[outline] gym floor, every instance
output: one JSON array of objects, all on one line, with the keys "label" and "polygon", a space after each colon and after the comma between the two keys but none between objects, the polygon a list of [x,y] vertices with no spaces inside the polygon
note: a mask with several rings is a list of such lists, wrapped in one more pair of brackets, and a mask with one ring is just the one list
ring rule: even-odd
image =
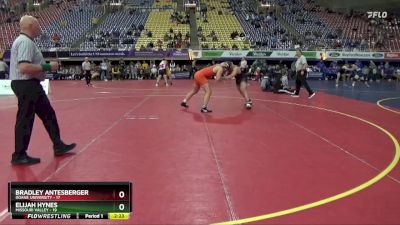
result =
[{"label": "gym floor", "polygon": [[[213,94],[209,107],[215,112],[208,114],[200,113],[203,92],[196,95],[185,110],[179,105],[184,96],[192,88],[192,80],[176,80],[171,87],[154,87],[155,81],[130,81],[94,82],[94,87],[86,87],[83,81],[51,81],[50,99],[57,114],[63,139],[67,143],[75,142],[79,145],[73,153],[57,158],[52,155],[52,144],[39,118],[36,120],[28,154],[42,159],[42,163],[31,166],[12,166],[10,162],[14,144],[14,130],[17,102],[14,96],[0,96],[0,137],[2,157],[0,157],[0,193],[4,194],[0,201],[0,224],[209,224],[218,222],[269,224],[377,224],[381,225],[398,224],[400,220],[400,170],[397,164],[400,154],[398,139],[400,135],[400,83],[390,82],[372,83],[369,89],[362,82],[353,87],[349,84],[336,86],[334,81],[309,81],[318,94],[312,99],[308,99],[306,91],[302,90],[299,98],[293,98],[288,95],[261,91],[256,81],[250,81],[249,92],[254,104],[253,109],[247,111],[233,81],[219,82],[211,81]],[[8,181],[129,181],[133,182],[133,213],[128,221],[76,220],[67,221],[31,220],[12,220],[7,212],[7,185]]]}]

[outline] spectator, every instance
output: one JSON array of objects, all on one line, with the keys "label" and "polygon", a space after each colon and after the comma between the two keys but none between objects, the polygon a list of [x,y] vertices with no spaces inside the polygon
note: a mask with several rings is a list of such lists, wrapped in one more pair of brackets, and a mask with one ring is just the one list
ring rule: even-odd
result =
[{"label": "spectator", "polygon": [[156,65],[154,64],[153,64],[151,69],[150,72],[150,79],[155,79],[157,76],[157,72],[158,70]]},{"label": "spectator", "polygon": [[176,64],[172,59],[169,65],[170,70],[171,68],[171,72],[173,75],[176,70]]},{"label": "spectator", "polygon": [[85,61],[82,64],[82,69],[84,72],[85,79],[86,81],[86,85],[88,86],[92,86],[91,81],[91,70],[92,66],[90,62],[89,61],[88,57],[85,57]]},{"label": "spectator", "polygon": [[131,79],[136,79],[134,80],[138,79],[138,69],[139,69],[136,64],[135,65],[132,61],[130,64],[131,69],[130,67],[131,71]]},{"label": "spectator", "polygon": [[112,78],[116,80],[120,80],[121,72],[120,67],[118,65],[114,65],[112,68]]},{"label": "spectator", "polygon": [[3,60],[3,58],[0,58],[0,79],[5,79],[7,78],[6,75],[8,71],[9,67],[8,66]]},{"label": "spectator", "polygon": [[52,41],[59,42],[61,38],[57,33],[55,33],[52,38],[54,40]]},{"label": "spectator", "polygon": [[106,59],[103,59],[103,60],[100,66],[101,68],[101,72],[100,79],[105,81],[109,80],[107,79],[108,77],[108,64]]}]

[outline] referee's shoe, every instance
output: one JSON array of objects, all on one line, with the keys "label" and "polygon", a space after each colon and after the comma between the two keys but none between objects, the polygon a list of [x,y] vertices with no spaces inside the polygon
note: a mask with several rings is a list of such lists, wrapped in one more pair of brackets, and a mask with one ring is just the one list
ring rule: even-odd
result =
[{"label": "referee's shoe", "polygon": [[[23,165],[23,164],[27,165],[31,165],[36,164],[41,162],[40,158],[31,157],[25,153],[26,154],[20,155],[16,155],[15,152],[12,156],[12,158],[11,163],[14,165]],[[54,145],[53,148],[55,157],[56,156],[60,156],[72,150],[76,147],[76,144],[74,143],[68,145],[64,143],[60,143],[62,144]]]},{"label": "referee's shoe", "polygon": [[68,145],[62,142],[60,144],[56,145],[53,146],[54,154],[56,156],[60,156],[72,150],[76,147],[76,144],[74,143]]},{"label": "referee's shoe", "polygon": [[12,165],[21,165],[25,164],[27,165],[31,165],[35,164],[40,163],[40,158],[38,158],[30,157],[30,156],[26,154],[22,155],[18,155],[14,154],[12,155],[12,159],[11,161]]}]

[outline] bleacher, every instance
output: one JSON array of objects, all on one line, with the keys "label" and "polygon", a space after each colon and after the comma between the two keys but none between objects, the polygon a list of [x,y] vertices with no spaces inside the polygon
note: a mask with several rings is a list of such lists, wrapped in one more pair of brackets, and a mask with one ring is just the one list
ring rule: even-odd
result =
[{"label": "bleacher", "polygon": [[[220,1],[204,0],[200,3],[206,5],[208,9],[207,14],[207,22],[204,22],[204,19],[198,11],[197,16],[197,25],[202,28],[202,32],[206,37],[205,41],[200,41],[200,45],[205,46],[206,44],[210,48],[221,48],[223,44],[225,48],[232,48],[233,45],[235,45],[240,49],[249,48],[249,44],[245,44],[243,39],[232,39],[231,36],[232,32],[245,33],[239,21],[235,16],[229,9],[230,4],[226,0]],[[212,41],[212,38],[209,36],[212,31],[214,31],[218,40],[219,41]]]},{"label": "bleacher", "polygon": [[[289,34],[281,23],[281,21],[277,19],[272,12],[271,15],[261,14],[255,14],[255,19],[252,18],[253,13],[256,12],[256,8],[247,4],[242,4],[245,2],[238,0],[231,0],[232,6],[238,19],[246,34],[246,38],[250,40],[255,45],[254,48],[265,49],[288,49],[293,47],[293,44]],[[258,27],[256,23],[260,23]]]},{"label": "bleacher", "polygon": [[177,2],[172,0],[158,0],[154,2],[153,7],[159,9],[171,9],[176,10],[177,8]]},{"label": "bleacher", "polygon": [[[400,31],[397,21],[376,21],[377,25],[372,25],[367,19],[357,15],[351,16],[341,13],[329,12],[322,8],[312,0],[269,0],[268,2],[280,8],[278,12],[283,21],[274,12],[269,14],[258,13],[256,8],[249,1],[241,0],[224,0],[220,1],[208,0],[196,0],[196,4],[201,8],[206,5],[207,9],[206,18],[200,10],[196,12],[197,26],[202,28],[201,32],[205,37],[199,36],[200,46],[204,49],[231,49],[235,45],[240,49],[254,48],[259,49],[289,49],[294,47],[292,36],[285,28],[284,22],[293,28],[304,37],[303,48],[314,49],[318,47],[343,49],[348,51],[357,50],[400,50]],[[190,30],[189,24],[172,22],[171,16],[177,9],[177,1],[171,0],[123,0],[123,6],[117,11],[109,13],[92,33],[88,33],[94,27],[93,18],[102,18],[105,12],[103,5],[93,5],[86,1],[78,1],[81,5],[75,5],[75,1],[63,1],[59,6],[55,4],[45,8],[27,13],[38,18],[44,34],[35,40],[41,49],[47,49],[55,46],[55,42],[52,37],[56,33],[60,38],[57,47],[70,47],[83,38],[80,49],[87,50],[94,50],[102,48],[109,48],[125,50],[134,48],[139,49],[144,46],[147,50],[150,42],[154,45],[151,49],[155,50],[159,49],[157,42],[162,41],[161,49],[166,49],[171,46],[169,42],[170,28],[176,33],[181,32],[184,37]],[[9,12],[0,11],[0,49],[9,49],[12,43],[19,33],[18,14],[11,23],[6,21]],[[134,28],[144,24],[144,30],[139,35]],[[9,1],[10,6],[18,8],[19,1]],[[378,48],[374,45],[381,39],[384,47]],[[233,39],[231,35],[234,31],[242,34]],[[210,34],[214,30],[217,40],[213,40]],[[146,35],[146,30],[152,33],[151,38]]]},{"label": "bleacher", "polygon": [[123,0],[123,3],[128,6],[132,7],[141,8],[148,8],[152,6],[154,1],[155,0]]},{"label": "bleacher", "polygon": [[[52,5],[39,11],[35,11],[26,13],[27,15],[31,15],[37,17],[40,24],[42,28],[45,28],[54,21],[62,14],[68,9],[72,6],[72,3],[64,2],[59,7],[56,5]],[[12,44],[15,39],[19,34],[19,19],[10,23],[4,22],[0,24],[0,33],[2,34],[0,37],[0,48],[5,49],[10,49]]]},{"label": "bleacher", "polygon": [[21,0],[16,0],[8,1],[0,0],[0,9],[1,7],[0,14],[0,23],[6,22],[6,20],[13,14],[10,12],[14,11],[15,12],[17,8],[22,7],[21,4]]},{"label": "bleacher", "polygon": [[156,44],[158,40],[162,40],[162,49],[167,49],[167,41],[164,41],[165,34],[169,34],[170,28],[172,28],[174,33],[181,32],[183,36],[190,31],[189,24],[178,24],[171,22],[170,18],[173,11],[170,10],[166,11],[155,11],[151,12],[145,25],[145,30],[151,31],[153,37],[149,37],[142,33],[136,45],[135,49],[139,49],[143,46],[146,47],[151,41],[154,45],[153,49],[158,49]]},{"label": "bleacher", "polygon": [[135,36],[135,29],[140,25],[144,25],[148,17],[149,13],[148,11],[130,11],[124,10],[111,13],[107,15],[103,22],[99,25],[93,33],[87,35],[85,41],[80,45],[80,49],[85,50],[97,50],[101,48],[109,48],[125,50],[133,48],[138,40],[138,36]]},{"label": "bleacher", "polygon": [[43,27],[43,34],[51,38],[43,38],[37,39],[37,43],[40,48],[45,49],[50,48],[56,46],[52,38],[54,34],[60,35],[59,47],[70,47],[84,35],[94,26],[93,22],[94,18],[100,18],[104,13],[101,6],[95,5],[80,4],[73,7],[67,10],[62,14],[52,23],[49,26]]},{"label": "bleacher", "polygon": [[323,47],[332,48],[334,43],[338,39],[342,39],[342,37],[336,37],[336,31],[331,27],[323,21],[321,21],[313,12],[305,10],[305,3],[297,0],[295,4],[286,4],[283,11],[281,15],[294,29],[304,37],[306,41],[305,45],[313,47]]}]

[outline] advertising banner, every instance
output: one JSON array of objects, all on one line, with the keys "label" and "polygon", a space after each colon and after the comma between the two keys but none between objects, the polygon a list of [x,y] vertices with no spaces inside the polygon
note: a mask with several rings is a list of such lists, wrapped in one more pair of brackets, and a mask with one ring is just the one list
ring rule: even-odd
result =
[{"label": "advertising banner", "polygon": [[400,59],[400,52],[389,52],[391,53],[387,52],[389,53],[385,53],[385,59]]},{"label": "advertising banner", "polygon": [[[5,95],[14,95],[14,93],[11,88],[11,80],[0,80],[0,96]],[[44,81],[40,82],[46,94],[48,95],[50,90],[50,84],[49,79],[45,79]]]},{"label": "advertising banner", "polygon": [[327,51],[327,59],[336,59],[334,58],[341,59],[383,59],[385,56],[386,55],[382,52],[349,52],[331,51]]}]

